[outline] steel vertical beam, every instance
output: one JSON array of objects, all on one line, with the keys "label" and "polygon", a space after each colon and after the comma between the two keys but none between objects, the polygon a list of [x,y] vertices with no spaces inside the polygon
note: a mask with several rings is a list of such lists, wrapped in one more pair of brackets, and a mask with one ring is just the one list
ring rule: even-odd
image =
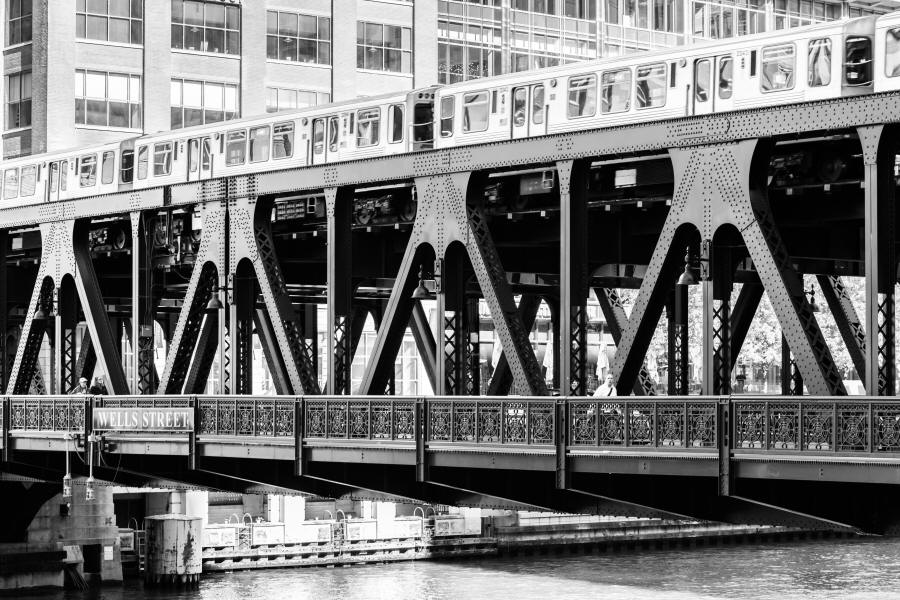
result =
[{"label": "steel vertical beam", "polygon": [[253,318],[260,342],[277,395],[289,395],[291,389],[289,377],[285,368],[282,355],[279,350],[277,341],[268,313],[262,308],[253,310]]},{"label": "steel vertical beam", "polygon": [[328,395],[350,394],[350,367],[352,359],[350,348],[350,329],[352,325],[352,236],[351,225],[353,205],[353,188],[329,188],[324,189],[325,194],[328,238],[327,253],[327,309],[328,351],[326,357],[328,362],[326,383]]},{"label": "steel vertical beam", "polygon": [[[505,351],[501,350],[500,356],[492,374],[487,391],[488,396],[508,395],[512,382],[511,373]],[[542,298],[534,294],[522,294],[517,309],[524,326],[530,333],[534,325]],[[494,344],[499,343],[495,337]]]},{"label": "steel vertical beam", "polygon": [[133,394],[150,394],[154,392],[158,379],[153,360],[154,336],[154,317],[157,299],[154,295],[152,281],[153,269],[149,263],[148,240],[148,233],[153,231],[153,220],[147,221],[141,211],[132,211],[130,215],[131,232],[132,236],[131,259],[132,278],[131,295],[132,306],[129,338],[132,350],[132,366],[131,388]]},{"label": "steel vertical beam", "polygon": [[729,357],[731,369],[735,367],[737,360],[764,291],[763,286],[759,283],[743,283],[730,315],[730,327],[729,338],[730,348]]},{"label": "steel vertical beam", "polygon": [[866,350],[865,373],[866,390],[869,395],[892,396],[895,392],[895,332],[894,315],[896,271],[895,226],[894,183],[895,131],[888,131],[884,125],[858,127],[859,137],[863,152],[864,172],[864,205],[865,217],[864,242],[866,271],[866,330],[869,340]]},{"label": "steel vertical beam", "polygon": [[581,396],[587,395],[587,298],[588,292],[587,277],[587,202],[589,162],[568,160],[556,162],[559,181],[560,220],[560,309],[558,334],[559,338],[559,387],[566,395]]},{"label": "steel vertical beam", "polygon": [[432,389],[437,390],[436,362],[436,344],[426,315],[422,307],[420,302],[414,302],[409,326],[419,353],[421,357],[423,366]]},{"label": "steel vertical beam", "polygon": [[669,368],[672,375],[673,386],[669,391],[669,395],[689,395],[689,374],[688,370],[689,346],[688,310],[689,304],[688,285],[674,285],[673,326],[669,332],[670,339],[669,344],[671,349],[669,363]]}]

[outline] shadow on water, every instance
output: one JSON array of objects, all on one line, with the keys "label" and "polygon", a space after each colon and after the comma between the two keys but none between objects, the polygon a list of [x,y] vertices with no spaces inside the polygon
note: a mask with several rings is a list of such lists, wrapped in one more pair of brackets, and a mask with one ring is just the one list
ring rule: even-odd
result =
[{"label": "shadow on water", "polygon": [[612,553],[500,558],[434,562],[423,561],[336,568],[289,568],[204,575],[199,588],[190,590],[144,589],[139,582],[82,593],[56,592],[28,596],[40,600],[133,600],[140,598],[175,600],[357,600],[402,600],[406,599],[469,600],[488,598],[527,600],[566,598],[601,598],[605,600],[632,600],[644,598],[667,600],[729,598],[753,600],[785,600],[790,598],[843,599],[887,599],[900,597],[900,538],[758,544]]}]

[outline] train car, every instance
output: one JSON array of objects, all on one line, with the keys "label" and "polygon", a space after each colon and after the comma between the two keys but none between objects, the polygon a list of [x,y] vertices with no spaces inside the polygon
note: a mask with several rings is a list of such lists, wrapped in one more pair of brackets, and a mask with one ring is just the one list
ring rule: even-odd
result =
[{"label": "train car", "polygon": [[436,147],[440,148],[622,125],[632,123],[869,93],[873,92],[872,46],[875,17],[848,20],[661,51],[632,55],[460,83],[441,88],[436,95]]},{"label": "train car", "polygon": [[900,90],[900,12],[894,12],[877,18],[874,36],[874,64],[873,68],[875,81],[874,92],[882,92]]},{"label": "train car", "polygon": [[117,192],[123,189],[130,189],[132,174],[131,150],[133,138],[119,142],[112,142],[75,150],[67,150],[6,160],[2,162],[2,185],[0,189],[0,208],[9,208],[35,203],[50,202]]}]

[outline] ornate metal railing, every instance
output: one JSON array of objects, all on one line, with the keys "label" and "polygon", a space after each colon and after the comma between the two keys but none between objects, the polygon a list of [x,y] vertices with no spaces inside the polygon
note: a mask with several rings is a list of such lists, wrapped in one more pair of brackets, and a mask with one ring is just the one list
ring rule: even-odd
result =
[{"label": "ornate metal railing", "polygon": [[205,435],[259,436],[276,437],[293,437],[295,433],[295,408],[297,400],[293,398],[259,398],[235,396],[235,397],[198,398],[199,415],[198,434]]},{"label": "ornate metal railing", "polygon": [[137,395],[133,396],[106,396],[96,397],[94,405],[99,406],[121,408],[183,408],[192,406],[193,397],[189,396],[170,396]]},{"label": "ornate metal railing", "polygon": [[10,430],[41,431],[85,431],[85,418],[87,398],[83,396],[61,397],[35,396],[33,397],[13,397],[8,400],[10,404]]},{"label": "ornate metal railing", "polygon": [[601,402],[591,399],[569,401],[569,445],[574,446],[652,447],[663,448],[717,448],[717,399],[693,399],[683,402],[638,400],[632,401]]},{"label": "ornate metal railing", "polygon": [[338,397],[326,399],[305,399],[304,404],[304,434],[306,438],[318,438],[368,440],[404,440],[411,441],[415,440],[416,406],[416,399],[343,399]]},{"label": "ornate metal railing", "polygon": [[770,401],[766,400],[734,401],[734,449],[792,451],[900,453],[900,402],[852,401],[847,397],[838,400]]},{"label": "ornate metal railing", "polygon": [[524,444],[553,445],[556,437],[555,401],[549,400],[534,400],[490,398],[486,399],[461,399],[459,400],[429,400],[427,436],[428,441],[503,444]]}]

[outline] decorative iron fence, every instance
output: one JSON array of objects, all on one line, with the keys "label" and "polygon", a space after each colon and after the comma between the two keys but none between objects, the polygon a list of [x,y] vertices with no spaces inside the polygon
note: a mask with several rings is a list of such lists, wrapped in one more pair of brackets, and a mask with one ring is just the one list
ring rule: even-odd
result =
[{"label": "decorative iron fence", "polygon": [[95,398],[95,405],[100,406],[114,408],[182,408],[191,407],[193,398],[190,396],[164,396],[142,395],[136,395],[132,396],[104,396]]},{"label": "decorative iron fence", "polygon": [[428,426],[427,437],[430,441],[505,444],[553,445],[555,440],[555,401],[485,399],[439,400],[428,401]]},{"label": "decorative iron fence", "polygon": [[900,452],[900,403],[872,402],[856,402],[844,398],[835,401],[819,400],[795,401],[736,401],[733,414],[735,449],[746,449],[790,451],[859,452],[886,453]]},{"label": "decorative iron fence", "polygon": [[389,400],[385,399],[371,399],[347,400],[335,398],[333,399],[307,399],[304,403],[304,433],[306,438],[350,439],[359,440],[406,440],[411,441],[415,439],[415,422],[416,400],[412,399]]},{"label": "decorative iron fence", "polygon": [[601,402],[588,399],[568,402],[569,434],[569,446],[657,447],[674,448],[715,448],[717,444],[717,399],[693,400],[689,402],[647,401]]},{"label": "decorative iron fence", "polygon": [[18,397],[10,398],[10,430],[41,431],[85,431],[86,397],[81,396],[67,397],[58,397],[40,396],[38,397]]},{"label": "decorative iron fence", "polygon": [[199,423],[197,427],[198,433],[204,435],[260,436],[269,437],[293,437],[295,433],[295,407],[297,401],[293,398],[254,398],[250,397],[206,398],[197,398],[199,409]]}]

